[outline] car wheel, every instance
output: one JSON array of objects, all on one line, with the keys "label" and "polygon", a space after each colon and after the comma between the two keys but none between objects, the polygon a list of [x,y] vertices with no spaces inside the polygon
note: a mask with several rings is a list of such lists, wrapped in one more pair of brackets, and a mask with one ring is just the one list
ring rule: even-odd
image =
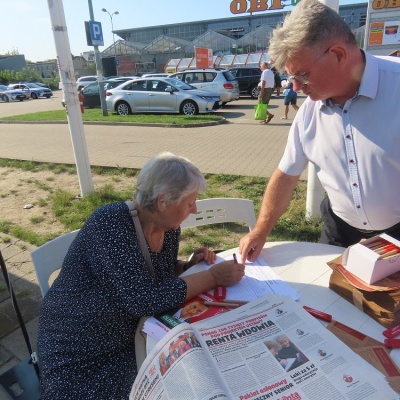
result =
[{"label": "car wheel", "polygon": [[180,113],[186,115],[193,115],[198,114],[198,108],[196,103],[192,101],[188,100],[185,100],[181,105],[180,109]]},{"label": "car wheel", "polygon": [[31,93],[31,98],[33,99],[37,99],[38,97],[36,93],[34,92]]},{"label": "car wheel", "polygon": [[127,116],[125,115],[131,114],[131,109],[128,103],[124,102],[125,101],[121,101],[117,103],[115,109],[118,114],[122,116]]},{"label": "car wheel", "polygon": [[253,99],[257,99],[259,95],[260,90],[258,86],[253,86],[250,91],[250,95]]},{"label": "car wheel", "polygon": [[9,102],[9,100],[8,96],[4,95],[2,95],[2,101],[7,102]]}]

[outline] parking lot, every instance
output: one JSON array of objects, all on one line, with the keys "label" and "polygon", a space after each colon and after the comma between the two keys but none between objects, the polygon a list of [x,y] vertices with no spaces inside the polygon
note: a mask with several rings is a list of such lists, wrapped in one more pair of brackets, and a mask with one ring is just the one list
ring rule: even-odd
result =
[{"label": "parking lot", "polygon": [[[62,90],[53,91],[53,95],[50,99],[42,98],[35,100],[30,99],[22,102],[18,102],[0,103],[0,117],[5,117],[15,115],[52,110],[62,110],[63,108],[61,103],[62,97]],[[232,123],[242,123],[249,120],[253,120],[255,100],[251,99],[250,96],[242,96],[238,101],[230,102],[217,112],[217,115],[221,115],[228,119]],[[277,123],[280,116],[283,115],[283,97],[278,98],[271,98],[270,111],[276,115],[274,122]],[[303,98],[299,96],[299,106],[302,102]],[[291,110],[289,116],[294,116],[293,110]]]}]

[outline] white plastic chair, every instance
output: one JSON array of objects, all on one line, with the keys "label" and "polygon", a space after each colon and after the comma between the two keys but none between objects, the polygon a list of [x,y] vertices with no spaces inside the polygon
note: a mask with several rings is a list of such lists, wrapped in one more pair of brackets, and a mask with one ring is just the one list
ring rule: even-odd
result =
[{"label": "white plastic chair", "polygon": [[44,244],[31,252],[31,256],[42,295],[44,297],[50,287],[50,278],[53,273],[61,268],[63,262],[69,248],[79,231],[80,230],[76,230],[58,237]]},{"label": "white plastic chair", "polygon": [[245,222],[251,231],[254,227],[256,220],[253,202],[251,200],[238,198],[209,198],[211,199],[196,200],[197,214],[190,214],[188,218],[181,223],[181,229],[184,229],[212,224],[216,224],[230,222]]}]

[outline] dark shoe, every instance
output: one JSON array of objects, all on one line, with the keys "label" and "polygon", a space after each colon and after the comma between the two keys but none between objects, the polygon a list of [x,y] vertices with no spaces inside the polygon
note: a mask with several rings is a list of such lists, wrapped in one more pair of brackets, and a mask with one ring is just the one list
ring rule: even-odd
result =
[{"label": "dark shoe", "polygon": [[272,119],[272,118],[275,116],[269,113],[268,116],[267,121],[266,119],[266,123],[269,123]]}]

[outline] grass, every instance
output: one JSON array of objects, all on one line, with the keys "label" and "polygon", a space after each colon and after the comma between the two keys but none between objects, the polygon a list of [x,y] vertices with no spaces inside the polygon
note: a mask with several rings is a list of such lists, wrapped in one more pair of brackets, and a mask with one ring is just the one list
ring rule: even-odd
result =
[{"label": "grass", "polygon": [[[81,228],[88,216],[98,207],[108,203],[130,199],[134,188],[135,177],[139,171],[133,169],[92,167],[92,175],[99,174],[110,177],[110,182],[99,188],[93,193],[80,199],[66,188],[59,187],[47,192],[46,200],[40,197],[32,200],[42,207],[47,207],[47,212],[52,214],[52,219],[61,223],[64,227],[66,232]],[[268,238],[271,241],[295,241],[318,242],[322,225],[318,222],[309,222],[305,221],[306,182],[300,182],[296,189],[291,203],[287,211],[280,219]],[[229,223],[183,230],[180,251],[180,257],[185,257],[191,254],[196,247],[206,246],[216,250],[223,250],[238,246],[239,240],[249,230],[241,224]],[[201,194],[199,198],[220,197],[232,197],[252,199],[257,215],[259,208],[268,178],[250,177],[219,174],[213,175],[209,174],[205,176],[208,186],[207,192]],[[0,231],[18,238],[34,245],[39,246],[58,235],[54,233],[47,233],[40,235],[33,231],[7,220],[0,220]],[[66,165],[45,163],[38,163],[0,159],[0,166],[35,171],[47,169],[57,173],[76,174],[75,167]],[[122,189],[116,190],[113,185],[114,181],[124,182],[124,178],[128,183]],[[38,218],[30,222],[36,224],[43,223],[42,219]],[[34,183],[46,190],[46,184]]]},{"label": "grass", "polygon": [[[123,122],[128,123],[157,124],[186,125],[223,121],[223,117],[210,114],[204,114],[191,116],[168,114],[134,114],[126,116],[121,116],[109,112],[107,116],[102,116],[102,109],[85,109],[85,111],[82,115],[83,122],[98,122],[119,123]],[[67,114],[65,110],[56,110],[52,111],[46,111],[0,118],[0,121],[31,122],[42,122],[49,121],[53,122],[62,121],[67,121]]]}]

